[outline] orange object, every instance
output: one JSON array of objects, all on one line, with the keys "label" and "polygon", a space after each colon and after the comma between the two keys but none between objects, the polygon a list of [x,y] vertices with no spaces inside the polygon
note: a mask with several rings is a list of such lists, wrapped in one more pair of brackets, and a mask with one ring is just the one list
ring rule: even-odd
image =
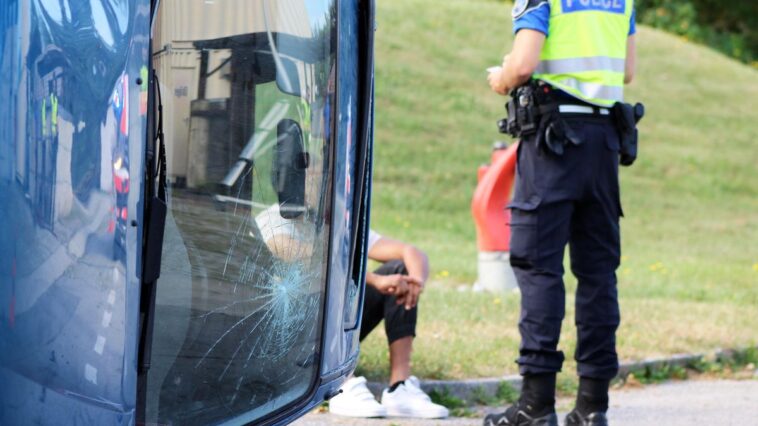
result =
[{"label": "orange object", "polygon": [[476,226],[478,248],[480,252],[508,252],[510,239],[510,212],[506,207],[510,199],[515,177],[518,141],[509,147],[497,147],[493,150],[491,164],[481,166],[478,171],[478,185],[475,191],[472,202],[472,213]]}]

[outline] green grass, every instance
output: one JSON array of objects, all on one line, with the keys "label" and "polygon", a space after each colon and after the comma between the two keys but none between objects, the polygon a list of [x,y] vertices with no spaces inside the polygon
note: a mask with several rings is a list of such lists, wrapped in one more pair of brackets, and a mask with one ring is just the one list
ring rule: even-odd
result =
[{"label": "green grass", "polygon": [[441,391],[437,391],[435,390],[431,391],[429,395],[433,402],[444,406],[451,410],[451,415],[455,417],[471,417],[474,413],[469,409],[470,403],[452,395],[446,388]]},{"label": "green grass", "polygon": [[470,407],[481,406],[501,406],[513,403],[518,399],[519,393],[508,382],[502,381],[494,395],[490,394],[487,390],[482,387],[474,388],[467,399],[465,400],[451,394],[448,388],[436,389],[431,391],[429,394],[433,402],[444,406],[451,410],[451,415],[455,417],[478,417],[481,413],[475,411]]},{"label": "green grass", "polygon": [[[691,44],[656,30],[638,27],[639,66],[636,80],[627,90],[628,100],[645,102],[648,114],[641,124],[640,158],[634,166],[622,171],[622,201],[626,215],[622,222],[623,258],[618,274],[623,321],[618,336],[620,356],[626,360],[758,343],[754,325],[758,315],[758,129],[758,71],[701,46]],[[457,292],[456,287],[476,280],[477,249],[470,207],[478,166],[488,161],[493,140],[503,140],[494,123],[504,115],[503,99],[488,91],[485,68],[499,63],[512,44],[509,7],[484,0],[387,0],[378,2],[377,60],[376,151],[372,227],[383,234],[411,242],[429,252],[434,279],[421,301],[413,372],[423,378],[456,378],[494,376],[516,372],[518,297]],[[377,331],[363,344],[359,372],[376,379],[387,377],[387,353],[383,332]],[[575,344],[572,297],[568,298],[561,347],[570,361]],[[564,379],[569,388],[574,365],[567,360]],[[566,279],[569,295],[576,286],[570,274]]]},{"label": "green grass", "polygon": [[669,380],[683,380],[695,377],[738,379],[748,379],[754,377],[758,360],[758,348],[751,348],[727,352],[717,357],[711,357],[706,356],[682,366],[678,365],[664,364],[656,367],[651,366],[633,371],[625,377],[620,377],[616,384],[618,386],[658,383]]}]

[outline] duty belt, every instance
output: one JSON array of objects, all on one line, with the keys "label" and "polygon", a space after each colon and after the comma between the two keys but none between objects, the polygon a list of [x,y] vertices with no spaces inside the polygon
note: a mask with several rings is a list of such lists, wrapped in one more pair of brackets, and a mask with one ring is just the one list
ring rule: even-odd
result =
[{"label": "duty belt", "polygon": [[[565,144],[579,145],[581,141],[564,121],[561,115],[574,113],[583,114],[596,114],[595,108],[589,105],[576,105],[569,102],[563,103],[561,98],[555,95],[553,88],[549,85],[539,81],[533,80],[511,92],[511,99],[506,105],[508,117],[499,123],[500,131],[516,138],[524,138],[534,136],[536,145],[540,148],[559,156],[563,154]],[[597,114],[609,114],[607,109],[602,113],[598,107]]]},{"label": "duty belt", "polygon": [[558,156],[562,156],[566,145],[578,145],[582,142],[563,119],[576,115],[601,118],[612,120],[620,134],[621,144],[621,165],[630,165],[636,156],[636,123],[644,114],[644,108],[640,103],[634,106],[617,102],[612,108],[596,106],[558,95],[550,85],[536,80],[531,80],[526,84],[513,90],[510,94],[511,98],[506,105],[508,117],[498,123],[501,132],[521,139],[534,136],[534,142],[539,148]]}]

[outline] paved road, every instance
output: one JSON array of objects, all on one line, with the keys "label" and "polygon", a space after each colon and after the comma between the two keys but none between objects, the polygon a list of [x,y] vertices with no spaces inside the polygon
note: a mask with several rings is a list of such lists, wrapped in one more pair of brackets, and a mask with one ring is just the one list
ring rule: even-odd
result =
[{"label": "paved road", "polygon": [[[640,426],[655,425],[678,426],[703,425],[722,426],[758,426],[758,380],[746,381],[697,381],[675,382],[644,387],[639,389],[613,391],[611,395],[611,409],[609,413],[612,426]],[[293,425],[297,426],[349,425],[383,426],[387,425],[410,426],[468,426],[481,425],[481,419],[465,419],[457,418],[444,420],[427,421],[396,419],[380,419],[362,420],[345,418],[321,413],[311,413]]]}]

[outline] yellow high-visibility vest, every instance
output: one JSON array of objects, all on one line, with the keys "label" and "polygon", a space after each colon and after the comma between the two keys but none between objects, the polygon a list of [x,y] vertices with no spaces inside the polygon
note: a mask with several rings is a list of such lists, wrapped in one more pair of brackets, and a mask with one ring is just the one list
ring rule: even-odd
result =
[{"label": "yellow high-visibility vest", "polygon": [[533,77],[546,82],[586,102],[602,106],[612,106],[615,102],[623,100],[624,78],[627,41],[633,9],[633,0],[550,0],[549,34],[542,50],[538,67]]}]

